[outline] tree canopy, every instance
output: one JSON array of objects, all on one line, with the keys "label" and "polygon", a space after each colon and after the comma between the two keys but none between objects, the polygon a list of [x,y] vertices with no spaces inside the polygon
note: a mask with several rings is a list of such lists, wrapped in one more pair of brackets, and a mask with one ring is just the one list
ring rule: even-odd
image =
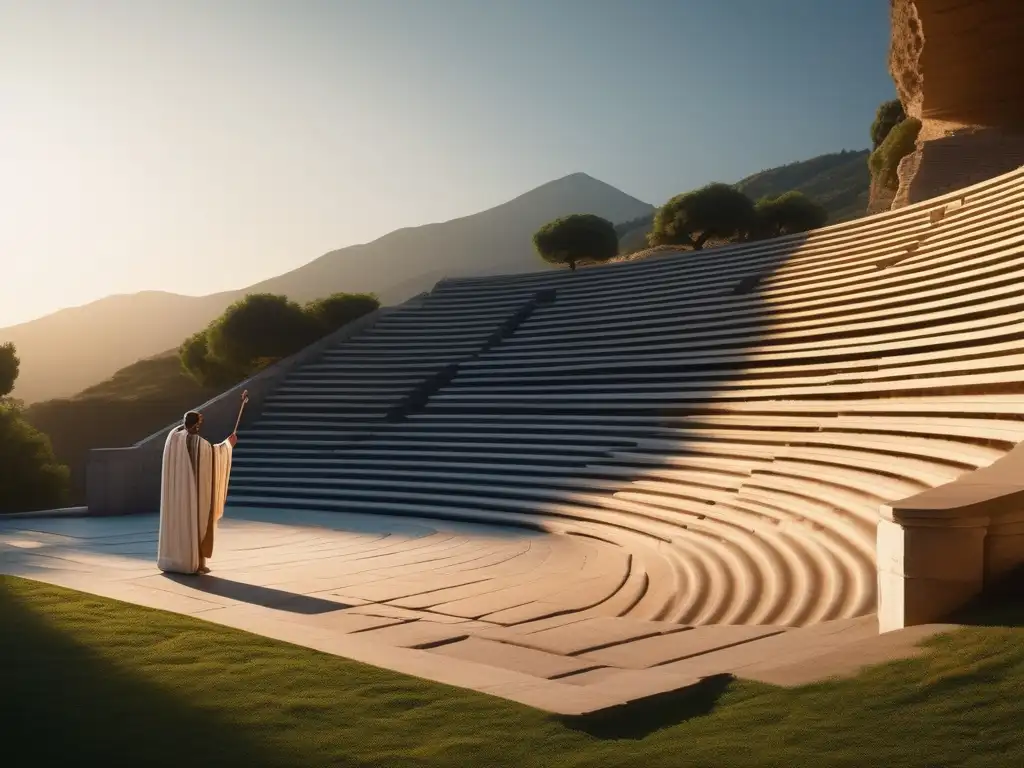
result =
[{"label": "tree canopy", "polygon": [[15,347],[13,343],[8,342],[0,345],[0,398],[5,397],[11,393],[19,372],[20,361],[17,356]]},{"label": "tree canopy", "polygon": [[710,238],[730,240],[745,237],[756,223],[754,204],[747,196],[733,187],[722,183],[713,183],[697,190],[675,196],[657,211],[648,241],[650,245],[678,245],[700,250]]},{"label": "tree canopy", "polygon": [[328,332],[336,330],[357,319],[378,309],[381,304],[374,294],[355,294],[337,293],[308,303],[304,307],[305,312],[311,316]]},{"label": "tree canopy", "polygon": [[577,264],[584,261],[607,261],[618,254],[618,235],[613,224],[607,220],[592,214],[574,214],[553,220],[542,227],[534,234],[533,241],[536,251],[547,262],[557,264],[566,264],[574,270]]},{"label": "tree canopy", "polygon": [[226,389],[246,377],[246,371],[233,369],[210,355],[207,342],[207,332],[205,329],[194,334],[184,341],[179,348],[179,357],[183,368],[196,382],[205,387]]},{"label": "tree canopy", "polygon": [[875,118],[870,129],[873,150],[878,148],[884,141],[894,127],[906,119],[906,114],[902,103],[897,99],[882,102],[877,109]]},{"label": "tree canopy", "polygon": [[0,346],[0,464],[4,469],[0,481],[0,514],[56,507],[63,503],[67,493],[69,476],[68,469],[56,461],[48,438],[25,421],[17,404],[8,397],[14,386],[18,373],[18,360],[14,344],[7,343]]},{"label": "tree canopy", "polygon": [[222,315],[211,323],[206,332],[208,355],[229,369],[244,372],[254,372],[269,363],[287,357],[321,337],[320,327],[316,320],[304,312],[301,306],[282,295],[266,294],[250,294],[227,308]]},{"label": "tree canopy", "polygon": [[266,366],[292,355],[324,336],[379,307],[379,301],[372,294],[348,294],[338,293],[302,306],[282,295],[266,294],[250,294],[230,306],[204,330],[186,339],[179,348],[179,357],[183,368],[200,384],[210,387],[228,387],[252,375]]},{"label": "tree canopy", "polygon": [[824,226],[828,219],[828,213],[825,208],[798,191],[791,191],[773,198],[763,198],[756,203],[755,208],[757,219],[756,233],[758,237],[773,237],[807,231]]}]

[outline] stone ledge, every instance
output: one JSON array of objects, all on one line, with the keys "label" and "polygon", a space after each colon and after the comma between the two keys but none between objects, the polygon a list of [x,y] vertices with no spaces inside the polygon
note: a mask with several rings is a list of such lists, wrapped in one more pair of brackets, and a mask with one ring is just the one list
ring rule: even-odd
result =
[{"label": "stone ledge", "polygon": [[84,506],[71,507],[4,514],[0,515],[0,520],[39,519],[82,517],[88,516],[88,508]]},{"label": "stone ledge", "polygon": [[993,464],[965,475],[952,482],[880,507],[877,535],[878,611],[881,632],[942,620],[1024,561],[1024,442]]}]

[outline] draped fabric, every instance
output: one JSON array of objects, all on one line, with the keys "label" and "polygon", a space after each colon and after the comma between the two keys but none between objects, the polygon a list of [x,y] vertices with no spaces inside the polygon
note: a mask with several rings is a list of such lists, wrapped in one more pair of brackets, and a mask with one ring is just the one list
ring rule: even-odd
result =
[{"label": "draped fabric", "polygon": [[213,554],[214,536],[217,523],[223,515],[231,467],[232,447],[228,441],[213,445],[198,435],[188,434],[182,426],[170,432],[165,443],[162,466],[160,518],[158,546],[158,568],[163,571],[190,574],[196,573]]}]

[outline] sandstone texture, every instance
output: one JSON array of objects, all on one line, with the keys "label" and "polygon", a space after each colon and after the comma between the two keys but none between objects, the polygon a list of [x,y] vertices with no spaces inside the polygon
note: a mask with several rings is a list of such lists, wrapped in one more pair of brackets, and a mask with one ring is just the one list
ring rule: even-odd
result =
[{"label": "sandstone texture", "polygon": [[1024,4],[1016,0],[892,0],[892,34],[890,50],[890,69],[908,116],[969,125],[1024,129],[1024,96],[1019,85],[1024,66],[1019,47],[1024,35]]},{"label": "sandstone texture", "polygon": [[890,71],[908,116],[921,119],[923,124],[916,151],[905,158],[900,167],[900,187],[891,205],[895,208],[921,201],[1008,172],[1024,164],[1024,92],[1019,86],[1024,63],[1018,48],[1024,37],[1024,4],[1016,0],[891,0],[892,33],[889,58]]}]

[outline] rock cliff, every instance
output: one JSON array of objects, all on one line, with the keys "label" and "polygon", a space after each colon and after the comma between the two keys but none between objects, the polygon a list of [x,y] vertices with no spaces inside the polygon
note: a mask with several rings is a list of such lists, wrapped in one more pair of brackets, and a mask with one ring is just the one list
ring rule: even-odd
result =
[{"label": "rock cliff", "polygon": [[960,124],[1024,129],[1024,95],[1019,86],[1024,68],[1020,47],[1024,39],[1024,4],[1019,0],[891,0],[892,35],[890,50],[890,69],[908,116]]},{"label": "rock cliff", "polygon": [[903,159],[899,168],[900,186],[892,206],[896,207],[915,202],[1012,170],[1024,163],[1024,90],[1020,86],[1024,72],[1024,3],[1020,0],[891,0],[892,37],[888,65],[907,116],[920,118],[922,125],[915,151]]}]

